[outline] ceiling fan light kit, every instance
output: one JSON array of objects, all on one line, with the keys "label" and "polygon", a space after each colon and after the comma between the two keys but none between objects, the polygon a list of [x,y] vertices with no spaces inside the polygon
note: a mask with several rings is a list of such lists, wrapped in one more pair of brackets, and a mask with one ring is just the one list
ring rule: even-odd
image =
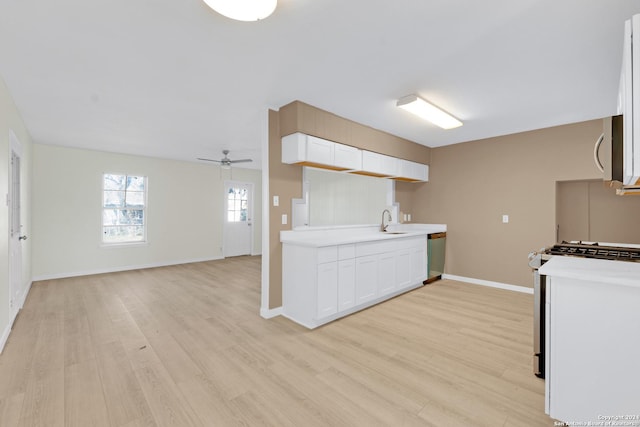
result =
[{"label": "ceiling fan light kit", "polygon": [[231,19],[242,21],[255,21],[267,18],[273,13],[277,5],[277,0],[203,0],[210,8],[222,15]]},{"label": "ceiling fan light kit", "polygon": [[462,122],[444,111],[438,107],[428,102],[416,95],[412,94],[399,99],[396,105],[401,108],[444,129],[451,129],[462,126]]}]

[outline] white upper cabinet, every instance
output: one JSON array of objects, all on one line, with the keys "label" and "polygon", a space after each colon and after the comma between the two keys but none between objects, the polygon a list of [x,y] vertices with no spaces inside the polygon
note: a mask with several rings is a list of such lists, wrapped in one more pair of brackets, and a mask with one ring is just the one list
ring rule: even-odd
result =
[{"label": "white upper cabinet", "polygon": [[398,167],[398,159],[393,157],[373,152],[362,150],[362,170],[355,172],[360,174],[381,177],[389,177],[397,175]]},{"label": "white upper cabinet", "polygon": [[418,163],[364,150],[298,132],[282,137],[282,155],[281,159],[283,163],[315,167],[339,171],[347,171],[358,174],[386,178],[392,178],[405,181],[416,182],[428,181],[428,165]]},{"label": "white upper cabinet", "polygon": [[[623,46],[623,60],[620,84],[618,109],[623,116],[623,143],[624,147],[623,184],[628,185],[640,185],[640,41],[640,14],[625,22],[625,36]],[[634,34],[636,38],[635,44],[633,40]]]},{"label": "white upper cabinet", "polygon": [[404,181],[415,182],[424,182],[428,181],[428,165],[418,163],[402,159],[398,159],[399,166],[398,169],[398,174],[395,179]]},{"label": "white upper cabinet", "polygon": [[327,165],[332,165],[334,156],[334,146],[333,142],[312,136],[306,136],[307,141],[306,146],[307,151],[305,160]]},{"label": "white upper cabinet", "polygon": [[338,167],[344,168],[348,170],[358,170],[362,167],[361,150],[354,147],[341,144],[337,143],[334,143],[334,165]]},{"label": "white upper cabinet", "polygon": [[356,148],[337,143],[313,136],[300,133],[296,133],[282,137],[282,162],[289,164],[296,164],[319,167],[334,170],[344,171],[347,170],[360,169],[361,161],[360,150]]}]

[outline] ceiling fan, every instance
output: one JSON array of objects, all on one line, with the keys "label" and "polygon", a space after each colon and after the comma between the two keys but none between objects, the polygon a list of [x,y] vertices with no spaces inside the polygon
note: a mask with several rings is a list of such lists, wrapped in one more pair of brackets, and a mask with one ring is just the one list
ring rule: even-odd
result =
[{"label": "ceiling fan", "polygon": [[228,158],[229,150],[223,150],[222,152],[224,156],[222,159],[218,160],[211,159],[205,158],[197,158],[198,160],[214,162],[219,163],[222,167],[226,167],[229,168],[233,164],[239,163],[252,162],[252,159],[248,159],[232,160]]}]

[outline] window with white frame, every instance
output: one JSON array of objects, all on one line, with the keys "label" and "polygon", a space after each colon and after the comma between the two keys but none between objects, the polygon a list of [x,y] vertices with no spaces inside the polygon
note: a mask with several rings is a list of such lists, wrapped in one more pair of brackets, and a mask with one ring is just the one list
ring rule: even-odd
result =
[{"label": "window with white frame", "polygon": [[105,173],[103,177],[102,239],[104,244],[115,244],[144,242],[146,238],[146,198],[147,178],[143,176],[136,176]]},{"label": "window with white frame", "polygon": [[227,222],[246,222],[248,217],[248,190],[244,187],[231,187],[228,189],[227,200]]}]

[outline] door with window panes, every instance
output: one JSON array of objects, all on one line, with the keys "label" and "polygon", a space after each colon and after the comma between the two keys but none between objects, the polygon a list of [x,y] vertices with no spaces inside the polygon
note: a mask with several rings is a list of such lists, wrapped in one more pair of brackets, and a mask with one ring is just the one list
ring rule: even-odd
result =
[{"label": "door with window panes", "polygon": [[251,255],[252,237],[252,202],[253,184],[244,182],[232,181],[225,181],[225,211],[224,220],[225,224],[224,235],[224,246],[223,253],[225,257],[247,255]]}]

